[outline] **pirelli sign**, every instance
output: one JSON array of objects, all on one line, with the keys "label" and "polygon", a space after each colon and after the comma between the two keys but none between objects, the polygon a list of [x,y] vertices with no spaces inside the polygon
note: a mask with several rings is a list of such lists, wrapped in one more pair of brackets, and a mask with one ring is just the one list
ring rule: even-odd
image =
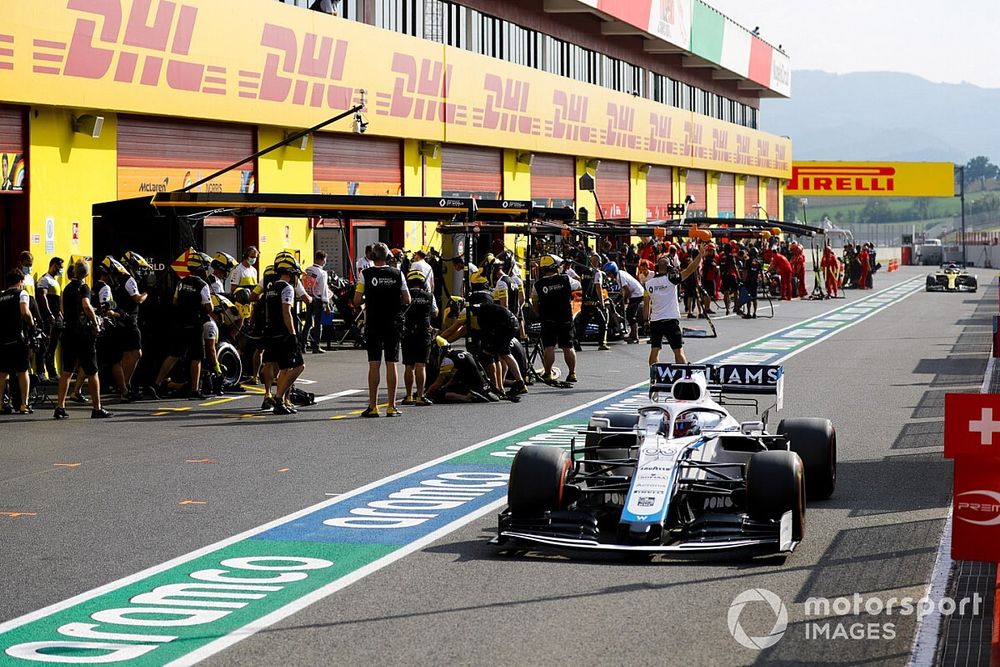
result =
[{"label": "pirelli sign", "polygon": [[796,196],[829,196],[934,197],[953,197],[955,192],[954,164],[950,163],[910,162],[903,163],[861,162],[793,162],[792,177],[784,194]]}]

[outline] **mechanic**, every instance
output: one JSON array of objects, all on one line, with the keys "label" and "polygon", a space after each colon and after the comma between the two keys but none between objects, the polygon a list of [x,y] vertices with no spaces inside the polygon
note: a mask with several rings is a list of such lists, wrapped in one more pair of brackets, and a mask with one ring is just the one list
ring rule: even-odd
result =
[{"label": "mechanic", "polygon": [[24,277],[23,289],[28,293],[29,297],[33,299],[35,296],[35,282],[32,274],[33,260],[33,256],[31,252],[27,251],[22,251],[19,256],[19,261],[20,269]]},{"label": "mechanic", "polygon": [[781,300],[790,300],[793,298],[792,271],[792,265],[786,256],[778,252],[774,252],[771,258],[770,266],[772,271],[777,273],[779,277],[781,294]]},{"label": "mechanic", "polygon": [[483,403],[497,400],[490,397],[488,380],[471,354],[462,350],[453,350],[445,338],[438,336],[435,341],[434,361],[431,365],[434,377],[426,393],[436,403]]},{"label": "mechanic", "polygon": [[235,258],[225,252],[219,251],[213,257],[211,263],[211,272],[208,276],[207,281],[209,285],[211,294],[230,294],[232,287],[230,276],[237,265]]},{"label": "mechanic", "polygon": [[277,367],[275,394],[271,395],[270,383],[264,385],[265,397],[272,398],[274,415],[296,414],[296,410],[290,400],[290,393],[293,383],[302,373],[304,366],[296,330],[296,322],[292,312],[295,296],[294,284],[302,273],[301,268],[293,256],[286,255],[277,257],[274,266],[275,279],[268,286],[264,295],[265,323],[264,333],[266,341],[263,356],[264,365],[273,364]]},{"label": "mechanic", "polygon": [[259,256],[259,252],[257,248],[251,245],[246,248],[242,256],[242,261],[230,272],[229,281],[224,293],[232,293],[235,287],[240,286],[247,286],[252,287],[258,284],[258,273],[255,267]]},{"label": "mechanic", "polygon": [[413,252],[413,260],[411,264],[407,276],[415,270],[420,271],[424,277],[425,285],[424,289],[433,295],[435,290],[434,271],[427,259],[427,254],[423,249],[419,249]]},{"label": "mechanic", "polygon": [[114,317],[116,324],[113,335],[114,361],[112,368],[113,375],[123,402],[131,402],[141,398],[141,393],[131,385],[135,370],[142,356],[142,340],[139,324],[139,308],[146,300],[148,295],[140,290],[137,281],[123,265],[108,256],[104,261],[113,275],[112,300],[114,304]]},{"label": "mechanic", "polygon": [[54,419],[65,419],[69,416],[65,408],[70,381],[75,370],[79,366],[88,382],[92,406],[91,419],[109,418],[113,414],[102,407],[98,371],[96,341],[101,325],[91,301],[92,291],[85,281],[91,270],[88,261],[80,260],[74,264],[71,279],[63,292],[63,318],[66,325],[61,338],[61,370]]},{"label": "mechanic", "polygon": [[[29,296],[24,287],[24,274],[20,271],[12,271],[6,276],[5,285],[6,289],[0,294],[0,397],[7,386],[7,380],[10,375],[16,375],[20,404],[15,413],[24,415],[32,413],[28,400],[30,388],[29,376],[30,352],[25,333],[34,331],[35,321],[30,310]],[[10,405],[4,404],[3,410],[6,415],[13,411]]]},{"label": "mechanic", "polygon": [[58,381],[58,373],[55,366],[55,354],[61,332],[64,327],[61,310],[61,286],[58,279],[64,274],[64,260],[59,257],[53,257],[50,261],[47,273],[43,274],[39,279],[36,286],[36,298],[42,322],[42,329],[46,336],[47,346],[37,354],[42,358],[37,360],[36,366],[40,377],[43,381],[48,378],[54,381]]},{"label": "mechanic", "polygon": [[[518,324],[518,336],[519,340],[525,339],[523,311],[525,301],[524,280],[519,276],[520,272],[513,253],[509,251],[504,251],[494,268],[494,299],[507,307],[517,320]],[[506,295],[505,304],[500,300]]]},{"label": "mechanic", "polygon": [[402,358],[404,366],[404,376],[405,396],[402,405],[428,406],[433,402],[425,396],[426,376],[426,367],[429,360],[433,338],[431,323],[438,313],[437,305],[431,292],[427,290],[425,274],[418,268],[412,268],[407,277],[407,285],[411,298],[410,303],[404,314],[404,323],[402,337]]},{"label": "mechanic", "polygon": [[373,265],[364,271],[355,291],[354,304],[359,307],[364,298],[366,312],[365,327],[365,338],[369,361],[368,378],[369,399],[367,408],[361,413],[361,417],[374,418],[380,417],[377,401],[381,361],[384,357],[386,365],[387,402],[386,417],[396,417],[402,414],[395,406],[397,379],[397,364],[399,358],[401,315],[404,307],[410,304],[410,295],[400,270],[385,265],[390,249],[383,243],[378,243],[371,250]]},{"label": "mechanic", "polygon": [[356,279],[358,283],[362,283],[362,277],[364,270],[373,266],[372,256],[373,246],[370,244],[365,246],[363,255],[356,260]]},{"label": "mechanic", "polygon": [[755,246],[751,246],[748,250],[748,256],[744,268],[743,281],[748,294],[748,301],[746,305],[746,311],[743,316],[745,319],[752,319],[757,317],[759,287],[762,279],[763,265],[759,257],[759,251]]},{"label": "mechanic", "polygon": [[789,245],[791,257],[793,275],[796,284],[795,293],[799,298],[804,298],[808,296],[808,291],[806,287],[806,272],[805,270],[806,260],[803,246],[797,242],[794,242]]},{"label": "mechanic", "polygon": [[[471,286],[471,282],[472,276],[476,275],[479,271],[479,268],[473,263],[466,264],[464,257],[460,255],[456,255],[450,259],[452,270],[457,274],[462,274],[468,269],[470,280],[470,291],[474,291]],[[465,282],[464,277],[461,281],[462,287],[462,294],[459,296],[467,297],[469,296],[465,292]]]},{"label": "mechanic", "polygon": [[[559,268],[562,261],[560,257],[549,254],[541,257],[539,264],[542,277],[533,283],[531,296],[533,304],[541,322],[541,339],[543,347],[543,382],[553,382],[552,370],[555,359],[555,347],[557,343],[562,350],[568,373],[565,382],[574,383],[578,380],[575,372],[576,364],[576,354],[573,343],[574,338],[572,304],[572,292],[581,288],[580,284],[559,273]],[[610,263],[614,270],[618,273],[615,263]]]},{"label": "mechanic", "polygon": [[869,248],[869,244],[866,243],[861,246],[861,250],[858,252],[856,260],[858,264],[859,272],[859,277],[857,283],[858,289],[871,289],[871,263]]},{"label": "mechanic", "polygon": [[600,256],[594,252],[590,257],[588,266],[580,267],[584,278],[581,282],[581,309],[575,319],[576,343],[575,347],[577,351],[583,350],[580,344],[587,326],[592,322],[596,322],[598,329],[598,350],[604,351],[611,350],[607,343],[608,313],[605,302],[604,283],[605,278],[604,273],[600,269]]},{"label": "mechanic", "polygon": [[700,250],[698,256],[682,271],[678,271],[673,265],[670,259],[664,256],[657,260],[655,276],[647,280],[644,298],[644,313],[646,321],[650,322],[650,342],[649,365],[657,364],[663,339],[666,339],[674,353],[675,363],[686,364],[687,360],[683,350],[683,339],[680,324],[679,300],[677,288],[682,282],[699,269],[704,254]]},{"label": "mechanic", "polygon": [[174,302],[176,313],[174,328],[170,337],[171,347],[161,367],[155,382],[159,395],[166,395],[168,388],[166,384],[167,378],[176,364],[183,356],[189,360],[190,380],[188,394],[189,400],[197,400],[207,398],[200,390],[201,369],[205,354],[202,334],[205,321],[212,309],[210,289],[205,279],[211,259],[207,254],[191,250],[188,255],[187,264],[189,275],[180,280],[174,293]]},{"label": "mechanic", "polygon": [[625,270],[620,270],[616,262],[609,262],[604,266],[604,270],[612,280],[616,280],[621,288],[622,300],[625,307],[625,317],[629,327],[629,333],[625,342],[629,344],[635,344],[639,342],[638,334],[640,310],[643,302],[643,287],[639,281]]},{"label": "mechanic", "polygon": [[324,267],[327,261],[327,254],[321,250],[315,253],[313,265],[307,268],[303,277],[303,285],[308,293],[313,299],[309,306],[307,322],[308,326],[303,327],[302,337],[303,343],[309,341],[309,351],[314,354],[321,354],[325,352],[319,345],[322,338],[322,324],[323,316],[333,311],[332,296],[328,281],[328,275]]},{"label": "mechanic", "polygon": [[828,242],[824,248],[821,261],[821,265],[824,275],[827,294],[831,297],[837,297],[838,291],[839,262],[830,244]]}]

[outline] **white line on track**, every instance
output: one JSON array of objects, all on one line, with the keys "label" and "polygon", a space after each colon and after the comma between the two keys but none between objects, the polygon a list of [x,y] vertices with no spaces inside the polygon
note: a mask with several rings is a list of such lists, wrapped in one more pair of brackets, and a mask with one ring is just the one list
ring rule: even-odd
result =
[{"label": "white line on track", "polygon": [[337,398],[357,394],[362,393],[366,390],[360,389],[350,389],[318,397],[315,398],[315,403],[319,403]]}]

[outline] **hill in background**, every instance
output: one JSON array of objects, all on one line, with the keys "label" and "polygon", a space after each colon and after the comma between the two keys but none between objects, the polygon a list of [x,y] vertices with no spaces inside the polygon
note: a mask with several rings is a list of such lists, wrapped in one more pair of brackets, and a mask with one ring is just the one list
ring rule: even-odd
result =
[{"label": "hill in background", "polygon": [[874,160],[966,162],[974,156],[985,155],[995,162],[1000,160],[1000,132],[996,131],[995,111],[1000,108],[1000,89],[986,89],[967,84],[937,84],[909,74],[876,72],[838,75],[819,71],[796,70],[793,77],[793,97],[786,100],[764,100],[761,111],[761,130],[792,137],[794,160]]}]

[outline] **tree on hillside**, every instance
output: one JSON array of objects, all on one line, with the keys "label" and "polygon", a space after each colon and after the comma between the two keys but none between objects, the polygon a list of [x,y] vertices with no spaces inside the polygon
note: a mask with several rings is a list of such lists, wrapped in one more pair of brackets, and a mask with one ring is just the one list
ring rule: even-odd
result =
[{"label": "tree on hillside", "polygon": [[966,182],[978,180],[984,189],[986,181],[990,179],[997,179],[1000,174],[1000,167],[991,163],[987,156],[977,156],[969,161],[965,168],[965,176]]},{"label": "tree on hillside", "polygon": [[871,198],[866,204],[859,216],[859,222],[866,223],[877,223],[890,221],[892,212],[888,205],[881,199],[877,198]]}]

